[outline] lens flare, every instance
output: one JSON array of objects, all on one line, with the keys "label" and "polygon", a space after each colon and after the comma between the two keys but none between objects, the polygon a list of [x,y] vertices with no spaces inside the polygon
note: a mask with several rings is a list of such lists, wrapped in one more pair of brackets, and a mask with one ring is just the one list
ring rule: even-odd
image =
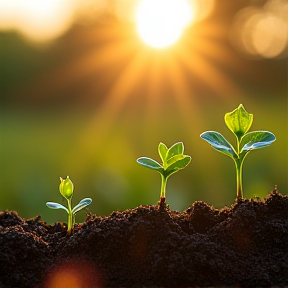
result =
[{"label": "lens flare", "polygon": [[61,265],[57,265],[47,274],[47,278],[44,282],[44,288],[67,288],[65,287],[73,288],[92,287],[99,288],[103,287],[102,279],[99,272],[95,267],[94,264],[87,261],[80,260],[76,261],[71,260],[69,261],[65,261]]}]

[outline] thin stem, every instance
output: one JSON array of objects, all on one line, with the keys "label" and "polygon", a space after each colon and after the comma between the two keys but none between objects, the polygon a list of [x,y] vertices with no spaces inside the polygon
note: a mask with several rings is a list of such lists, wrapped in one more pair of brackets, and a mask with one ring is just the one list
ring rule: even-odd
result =
[{"label": "thin stem", "polygon": [[237,189],[236,200],[238,201],[242,199],[243,197],[242,179],[242,173],[243,161],[244,159],[241,160],[240,157],[240,146],[241,138],[240,140],[237,136],[237,154],[238,158],[233,160],[235,160],[236,171]]},{"label": "thin stem", "polygon": [[68,221],[67,225],[68,223],[67,231],[70,236],[72,230],[73,224],[73,215],[71,207],[71,198],[69,199],[67,199],[68,205]]},{"label": "thin stem", "polygon": [[236,171],[237,187],[237,200],[239,200],[243,199],[243,195],[242,180],[243,161],[243,158],[242,161],[240,159],[236,159],[235,161]]},{"label": "thin stem", "polygon": [[167,179],[163,174],[159,174],[161,175],[161,187],[160,198],[165,198],[166,196],[166,187]]}]

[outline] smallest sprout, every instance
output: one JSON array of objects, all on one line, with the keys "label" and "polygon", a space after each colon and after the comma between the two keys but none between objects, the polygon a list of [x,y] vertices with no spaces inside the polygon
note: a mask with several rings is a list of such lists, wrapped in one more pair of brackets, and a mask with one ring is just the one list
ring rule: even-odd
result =
[{"label": "smallest sprout", "polygon": [[67,231],[69,235],[70,235],[75,222],[75,214],[82,209],[92,203],[92,199],[90,198],[86,198],[82,199],[72,210],[72,198],[73,194],[74,186],[72,182],[69,177],[68,175],[67,177],[64,181],[60,176],[60,181],[59,190],[62,196],[67,200],[68,204],[68,209],[62,205],[58,203],[52,202],[47,202],[46,205],[48,208],[55,209],[61,209],[65,210],[68,214],[68,226]]}]

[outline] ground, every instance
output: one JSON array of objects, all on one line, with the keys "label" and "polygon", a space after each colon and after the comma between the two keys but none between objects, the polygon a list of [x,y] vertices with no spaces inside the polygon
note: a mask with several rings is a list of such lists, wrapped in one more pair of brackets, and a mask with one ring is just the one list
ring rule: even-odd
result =
[{"label": "ground", "polygon": [[38,288],[65,287],[204,287],[210,286],[255,287],[288,286],[288,197],[274,190],[262,201],[256,198],[243,200],[231,206],[218,210],[201,201],[194,202],[188,209],[181,213],[168,209],[159,209],[158,205],[142,206],[132,209],[114,212],[106,217],[94,216],[88,213],[86,221],[80,225],[76,224],[71,235],[67,235],[66,224],[60,223],[49,225],[42,221],[40,216],[30,219],[22,219],[16,212],[6,211],[0,212],[0,287],[34,287]]}]

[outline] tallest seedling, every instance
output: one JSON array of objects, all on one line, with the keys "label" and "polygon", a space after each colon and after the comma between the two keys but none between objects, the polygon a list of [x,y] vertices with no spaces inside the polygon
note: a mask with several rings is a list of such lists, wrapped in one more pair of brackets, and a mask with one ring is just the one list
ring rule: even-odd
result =
[{"label": "tallest seedling", "polygon": [[251,126],[253,121],[253,114],[249,114],[244,108],[244,107],[241,103],[236,109],[229,113],[226,113],[224,119],[227,126],[234,134],[236,136],[237,144],[235,149],[220,133],[213,131],[207,131],[201,134],[200,137],[207,141],[213,148],[222,153],[230,157],[234,160],[236,168],[237,188],[237,196],[236,200],[240,200],[243,198],[242,179],[242,174],[243,162],[246,157],[250,151],[256,149],[264,147],[269,145],[277,139],[274,134],[268,131],[255,131],[247,133]]}]

